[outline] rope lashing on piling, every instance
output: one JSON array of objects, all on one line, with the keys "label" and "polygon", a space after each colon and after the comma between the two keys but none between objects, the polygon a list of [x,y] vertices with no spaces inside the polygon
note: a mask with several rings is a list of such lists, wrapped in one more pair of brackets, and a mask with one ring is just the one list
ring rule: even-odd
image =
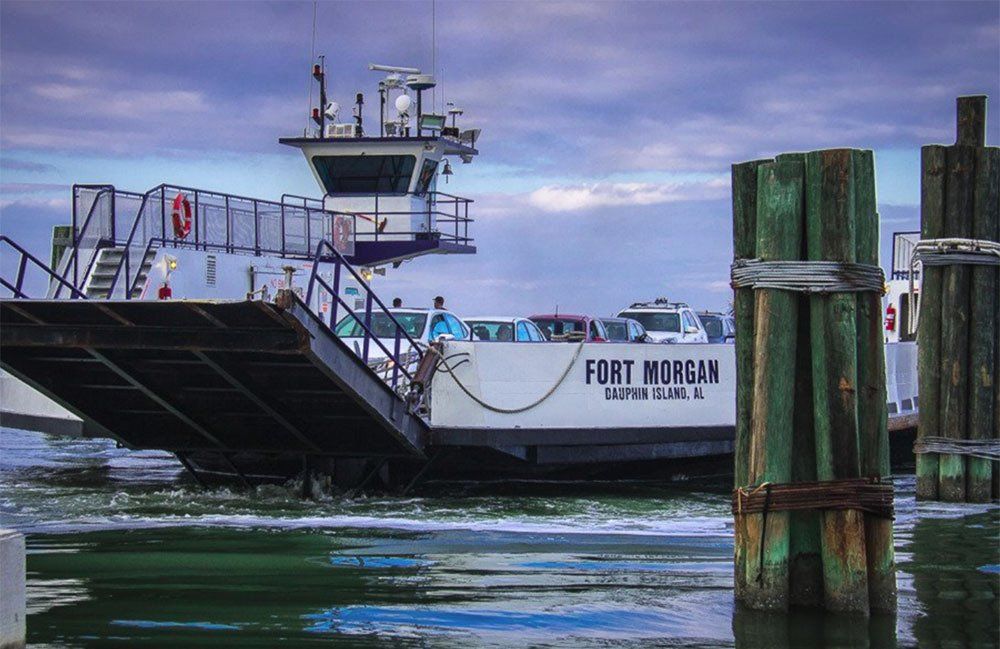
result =
[{"label": "rope lashing on piling", "polygon": [[987,240],[959,238],[922,239],[914,246],[911,259],[911,272],[918,261],[925,266],[958,265],[1000,265],[1000,243]]},{"label": "rope lashing on piling", "polygon": [[893,488],[891,484],[878,478],[852,478],[827,481],[788,483],[763,483],[757,486],[740,487],[732,491],[732,511],[734,515],[740,515],[761,513],[766,515],[768,511],[835,510],[857,510],[885,518],[893,518]]},{"label": "rope lashing on piling", "polygon": [[473,394],[454,373],[454,368],[449,363],[450,357],[445,357],[438,349],[431,347],[429,351],[440,358],[439,365],[444,367],[443,371],[451,376],[460,389],[472,400],[487,410],[503,414],[517,414],[535,408],[553,395],[569,374],[571,370],[575,365],[581,353],[586,341],[581,339],[569,363],[553,386],[546,391],[542,396],[531,403],[521,407],[513,408],[503,408],[489,403]]},{"label": "rope lashing on piling", "polygon": [[762,585],[765,553],[765,540],[769,512],[813,510],[858,510],[883,518],[892,518],[894,514],[893,499],[893,485],[878,478],[854,478],[817,482],[779,483],[765,482],[756,486],[739,487],[733,490],[732,511],[734,515],[762,514],[762,519],[759,549],[757,582]]},{"label": "rope lashing on piling", "polygon": [[1000,439],[993,438],[983,439],[957,439],[935,436],[928,436],[914,440],[913,449],[914,454],[925,454],[929,453],[936,454],[961,455],[995,461],[1000,461]]},{"label": "rope lashing on piling", "polygon": [[812,294],[855,292],[870,292],[885,293],[885,275],[880,266],[850,262],[794,260],[790,261],[765,261],[758,259],[736,259],[731,267],[731,284],[733,288],[770,289]]}]

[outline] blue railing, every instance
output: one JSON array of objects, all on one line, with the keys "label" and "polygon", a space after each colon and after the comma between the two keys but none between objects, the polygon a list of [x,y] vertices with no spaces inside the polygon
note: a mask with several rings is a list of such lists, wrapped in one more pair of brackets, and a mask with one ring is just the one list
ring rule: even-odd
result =
[{"label": "blue railing", "polygon": [[[18,256],[16,264],[17,268],[13,281],[0,275],[0,285],[10,291],[15,298],[29,298],[25,285],[29,269],[39,272],[46,286],[50,285],[52,281],[67,289],[71,299],[86,298],[85,294],[56,273],[46,264],[5,235],[0,235],[0,245],[7,244]],[[7,255],[0,255],[1,258]]]},{"label": "blue railing", "polygon": [[[361,276],[328,241],[324,240],[317,245],[314,257],[315,261],[309,282],[305,300],[307,305],[311,305],[312,298],[317,286],[322,288],[333,297],[328,321],[325,320],[321,310],[317,310],[317,316],[336,334],[338,309],[342,306],[361,328],[364,334],[360,356],[365,364],[369,364],[371,341],[385,354],[385,358],[391,360],[391,376],[387,382],[395,389],[401,372],[408,380],[412,381],[412,376],[405,366],[413,362],[412,354],[416,353],[416,360],[422,358],[423,352],[418,344],[409,334]],[[360,316],[340,297],[340,284],[343,267],[347,270],[366,293],[364,315]],[[391,352],[371,328],[373,306],[377,306],[380,311],[388,317],[394,328],[394,348]],[[319,274],[320,263],[333,263],[333,282],[332,286]],[[401,356],[401,346],[403,338],[410,344],[410,350],[405,359]]]}]

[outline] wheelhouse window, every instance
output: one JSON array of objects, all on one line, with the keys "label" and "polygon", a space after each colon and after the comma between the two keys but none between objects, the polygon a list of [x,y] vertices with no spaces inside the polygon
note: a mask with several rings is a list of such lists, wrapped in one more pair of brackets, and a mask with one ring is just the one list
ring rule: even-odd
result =
[{"label": "wheelhouse window", "polygon": [[312,156],[312,162],[328,194],[402,194],[407,192],[415,164],[415,155],[356,155],[354,156]]},{"label": "wheelhouse window", "polygon": [[437,161],[429,160],[424,160],[415,190],[416,195],[422,195],[427,192],[434,178],[438,163]]}]

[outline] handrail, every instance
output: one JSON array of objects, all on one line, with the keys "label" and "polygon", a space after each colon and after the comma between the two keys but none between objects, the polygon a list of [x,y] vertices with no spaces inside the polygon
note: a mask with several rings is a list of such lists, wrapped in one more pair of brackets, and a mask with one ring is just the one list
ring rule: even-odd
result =
[{"label": "handrail", "polygon": [[[115,189],[113,185],[74,185],[72,189],[74,205],[74,221],[71,228],[72,242],[72,249],[69,253],[64,271],[63,280],[69,273],[72,265],[74,278],[72,284],[75,288],[78,280],[79,244],[88,230],[93,216],[103,195],[110,191],[113,199]],[[77,188],[82,189],[97,189],[98,191],[78,232],[76,226],[75,218],[76,198]],[[97,246],[88,265],[88,271],[84,272],[85,279],[97,255]],[[54,299],[60,297],[62,286],[61,284],[53,295]],[[54,275],[59,276],[56,268]]]},{"label": "handrail", "polygon": [[[432,235],[453,244],[468,245],[473,239],[467,235],[469,223],[474,222],[468,216],[468,205],[473,200],[437,191],[429,192],[428,210],[419,212],[427,217],[426,230],[413,230],[358,232],[356,225],[359,213],[325,209],[321,199],[287,193],[282,195],[280,202],[162,182],[143,194],[118,190],[108,184],[99,196],[111,192],[112,198],[123,197],[141,200],[124,243],[112,232],[112,245],[125,247],[113,274],[109,291],[112,296],[121,280],[128,286],[124,299],[131,299],[138,273],[132,277],[133,249],[144,242],[138,240],[139,227],[143,219],[155,217],[146,213],[152,203],[151,197],[159,197],[161,237],[145,239],[147,254],[155,240],[166,246],[183,247],[192,241],[167,237],[167,191],[189,194],[193,197],[195,220],[192,240],[196,247],[207,249],[216,246],[209,232],[211,210],[224,210],[226,238],[225,251],[248,250],[232,239],[236,231],[234,218],[244,213],[253,220],[253,254],[259,255],[265,252],[286,257],[308,257],[313,240],[328,236],[326,232],[317,233],[313,219],[320,215],[324,217],[347,216],[355,221],[354,238],[361,241],[379,241],[394,236],[416,237]],[[280,248],[267,240],[263,217],[280,220]],[[413,210],[395,211],[380,211],[376,197],[375,218],[415,214]],[[433,209],[439,199],[442,205],[454,205],[454,212]],[[72,254],[78,264],[80,237],[76,237]],[[96,197],[84,225],[85,231],[99,201]],[[290,234],[286,223],[290,217],[299,225]],[[437,219],[442,228],[429,229],[432,216]],[[87,276],[98,255],[96,251],[88,266]],[[460,213],[460,207],[464,207],[464,215]],[[120,279],[124,269],[125,280]],[[204,219],[199,218],[204,209]]]},{"label": "handrail", "polygon": [[[422,358],[423,352],[416,341],[409,334],[361,276],[327,240],[323,238],[317,246],[314,261],[306,296],[306,304],[310,306],[314,289],[317,283],[334,297],[335,301],[331,310],[329,326],[336,336],[337,314],[337,305],[343,306],[347,312],[364,331],[362,359],[367,366],[368,360],[369,341],[373,341],[408,379],[412,380],[412,376],[400,362],[400,344],[403,337],[409,342],[412,350],[417,350],[418,358]],[[340,274],[342,267],[346,267],[353,277],[366,292],[366,304],[363,321],[355,312],[339,295]],[[372,331],[370,327],[373,301],[390,320],[395,328],[395,351],[391,352]],[[319,266],[331,258],[334,264],[334,286],[330,286],[319,274]],[[397,378],[394,369],[392,384],[395,388]],[[324,249],[331,254],[324,257]]]},{"label": "handrail", "polygon": [[[126,241],[122,255],[116,267],[115,272],[111,281],[108,294],[110,299],[113,297],[122,268],[125,267],[126,277],[126,282],[128,282],[128,264],[129,252],[131,245],[144,211],[148,198],[152,192],[150,192],[144,195],[138,210],[128,237]],[[126,290],[126,294],[125,299],[130,299],[130,295],[131,291]]]},{"label": "handrail", "polygon": [[47,274],[51,280],[55,279],[62,286],[67,286],[70,290],[71,299],[81,298],[86,299],[86,295],[81,291],[61,277],[46,264],[33,255],[6,235],[0,235],[0,244],[6,243],[16,250],[20,255],[17,275],[12,285],[6,278],[0,277],[0,284],[13,292],[16,298],[26,298],[30,297],[23,292],[23,284],[29,261]]}]

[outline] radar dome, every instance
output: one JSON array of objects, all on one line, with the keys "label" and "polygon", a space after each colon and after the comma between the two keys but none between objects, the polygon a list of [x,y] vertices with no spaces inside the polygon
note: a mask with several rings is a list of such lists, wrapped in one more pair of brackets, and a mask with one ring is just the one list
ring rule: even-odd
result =
[{"label": "radar dome", "polygon": [[395,107],[399,113],[403,113],[407,112],[410,107],[412,102],[409,96],[404,94],[397,97],[395,101]]}]

